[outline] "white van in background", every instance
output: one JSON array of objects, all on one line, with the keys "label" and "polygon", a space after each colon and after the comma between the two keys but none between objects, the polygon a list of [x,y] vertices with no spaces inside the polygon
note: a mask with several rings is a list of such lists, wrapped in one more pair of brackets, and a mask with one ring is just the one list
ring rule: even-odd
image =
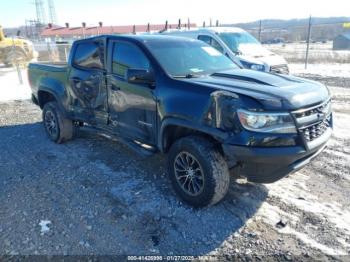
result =
[{"label": "white van in background", "polygon": [[242,29],[233,27],[207,27],[205,28],[201,28],[173,30],[164,31],[162,34],[187,37],[201,40],[212,46],[227,56],[232,60],[245,68],[261,71],[288,74],[289,70],[286,60],[282,57],[264,48],[259,41],[250,34]]}]

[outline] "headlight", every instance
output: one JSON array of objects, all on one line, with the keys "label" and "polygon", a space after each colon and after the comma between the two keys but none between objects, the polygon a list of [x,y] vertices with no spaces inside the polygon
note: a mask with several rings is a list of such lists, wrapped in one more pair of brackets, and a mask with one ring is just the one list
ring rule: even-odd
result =
[{"label": "headlight", "polygon": [[265,69],[264,65],[257,64],[253,64],[249,67],[253,70],[262,71],[266,71],[263,69]]},{"label": "headlight", "polygon": [[248,130],[257,132],[272,133],[297,133],[293,119],[289,113],[280,113],[258,112],[253,112],[241,109],[237,110],[239,119],[243,127]]},{"label": "headlight", "polygon": [[265,66],[262,64],[258,64],[250,63],[245,61],[241,61],[242,65],[246,68],[259,71],[265,71]]}]

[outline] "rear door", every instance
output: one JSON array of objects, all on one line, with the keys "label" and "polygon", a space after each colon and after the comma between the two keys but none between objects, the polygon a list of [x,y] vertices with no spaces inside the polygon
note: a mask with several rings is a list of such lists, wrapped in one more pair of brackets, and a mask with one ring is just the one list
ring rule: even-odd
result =
[{"label": "rear door", "polygon": [[72,98],[70,102],[76,115],[77,118],[97,124],[106,124],[108,119],[107,90],[105,75],[106,75],[104,67],[105,62],[104,55],[104,39],[92,39],[90,40],[85,40],[78,43],[74,51],[71,69],[69,73],[70,97]]},{"label": "rear door", "polygon": [[152,70],[150,62],[146,55],[136,44],[126,41],[111,41],[108,45],[109,59],[111,59],[108,70],[109,71],[108,80],[108,102],[111,124],[116,127],[119,133],[126,138],[150,145],[155,145],[156,141],[156,101],[154,93],[154,87],[144,84],[137,84],[129,83],[125,77],[126,72],[128,68]]}]

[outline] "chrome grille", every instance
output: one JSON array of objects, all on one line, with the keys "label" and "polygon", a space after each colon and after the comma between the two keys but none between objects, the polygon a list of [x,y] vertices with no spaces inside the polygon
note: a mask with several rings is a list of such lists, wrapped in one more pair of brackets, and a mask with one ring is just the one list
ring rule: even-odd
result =
[{"label": "chrome grille", "polygon": [[328,128],[332,127],[331,102],[330,98],[328,101],[319,105],[309,108],[300,110],[293,112],[299,130],[307,142],[310,142],[324,134]]},{"label": "chrome grille", "polygon": [[289,69],[287,65],[285,64],[281,64],[283,65],[275,65],[270,67],[270,72],[282,74],[289,74]]},{"label": "chrome grille", "polygon": [[300,118],[317,114],[329,114],[331,110],[331,100],[328,100],[328,101],[320,105],[307,109],[296,111],[294,114],[296,118]]},{"label": "chrome grille", "polygon": [[310,142],[319,137],[323,135],[327,129],[331,126],[331,115],[330,115],[327,117],[322,121],[313,125],[303,128],[300,129],[300,131],[303,135],[306,141],[309,142]]}]

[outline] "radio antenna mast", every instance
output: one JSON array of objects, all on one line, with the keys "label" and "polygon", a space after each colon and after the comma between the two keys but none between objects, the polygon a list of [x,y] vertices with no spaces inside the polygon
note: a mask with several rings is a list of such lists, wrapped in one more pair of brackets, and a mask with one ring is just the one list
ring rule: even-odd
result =
[{"label": "radio antenna mast", "polygon": [[35,0],[36,14],[37,18],[37,22],[40,24],[46,24],[47,22],[47,21],[44,8],[43,1],[41,0]]},{"label": "radio antenna mast", "polygon": [[48,0],[48,4],[49,16],[49,22],[52,24],[57,25],[58,22],[55,8],[54,1],[55,0]]}]

